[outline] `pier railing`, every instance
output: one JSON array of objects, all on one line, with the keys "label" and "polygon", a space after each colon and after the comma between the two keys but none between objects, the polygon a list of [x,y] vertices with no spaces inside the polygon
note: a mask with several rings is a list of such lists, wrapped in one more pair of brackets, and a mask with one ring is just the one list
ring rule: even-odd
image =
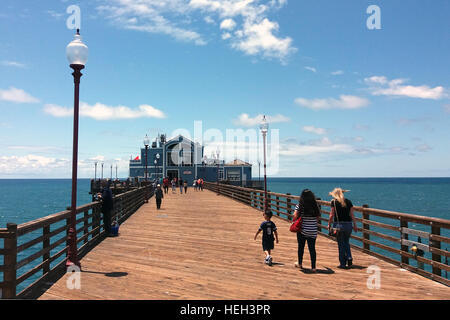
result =
[{"label": "pier railing", "polygon": [[[449,251],[443,250],[444,244],[450,244],[450,237],[444,235],[449,235],[450,225],[450,220],[436,218],[370,208],[366,205],[354,207],[358,230],[358,234],[362,234],[362,236],[351,234],[352,247],[408,270],[450,286],[450,282],[447,278],[447,274],[450,270],[450,266],[446,263],[450,255]],[[260,190],[227,185],[210,182],[205,182],[205,188],[238,201],[262,211],[264,207],[264,191]],[[267,197],[268,206],[275,216],[287,221],[292,221],[295,207],[299,200],[299,196],[268,192]],[[331,202],[319,200],[318,202],[321,208],[321,215],[319,225],[319,232],[323,235],[330,238],[328,234],[328,225]],[[429,271],[426,271],[424,265],[428,265]],[[411,251],[412,247],[416,247],[417,251]]]},{"label": "pier railing", "polygon": [[[8,223],[6,228],[0,228],[0,254],[3,258],[3,263],[0,267],[0,275],[3,274],[3,279],[0,278],[0,298],[7,299],[35,297],[45,285],[61,276],[65,271],[65,264],[67,260],[68,246],[68,232],[70,225],[71,210],[67,210],[22,224]],[[101,217],[101,202],[93,202],[76,208],[76,225],[78,254],[81,258],[104,237],[105,230]],[[114,203],[112,217],[112,221],[116,221],[120,224],[135,212],[145,201],[153,195],[152,187],[148,186],[116,195],[113,199]],[[28,279],[34,279],[27,286],[21,285]],[[26,287],[18,292],[18,287]]]}]

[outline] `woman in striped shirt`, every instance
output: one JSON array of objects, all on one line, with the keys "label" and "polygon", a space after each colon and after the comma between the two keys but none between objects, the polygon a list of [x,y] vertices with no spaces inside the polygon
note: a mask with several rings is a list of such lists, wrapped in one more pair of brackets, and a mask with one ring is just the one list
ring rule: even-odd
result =
[{"label": "woman in striped shirt", "polygon": [[314,193],[308,189],[302,191],[299,202],[299,204],[295,207],[294,220],[302,216],[302,224],[301,231],[297,233],[298,247],[298,260],[295,264],[296,267],[303,269],[302,265],[305,242],[307,242],[311,260],[311,266],[312,272],[316,272],[316,254],[315,245],[318,229],[318,220],[320,216],[319,208]]}]

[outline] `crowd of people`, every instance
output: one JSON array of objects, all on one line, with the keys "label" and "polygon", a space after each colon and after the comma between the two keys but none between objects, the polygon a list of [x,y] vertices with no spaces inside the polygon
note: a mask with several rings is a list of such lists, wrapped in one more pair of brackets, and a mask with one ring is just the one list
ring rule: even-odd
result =
[{"label": "crowd of people", "polygon": [[[339,268],[344,269],[351,268],[353,261],[349,242],[352,231],[358,231],[354,214],[354,210],[352,202],[348,199],[344,197],[344,193],[348,191],[340,188],[336,188],[328,194],[332,196],[330,215],[328,225],[329,234],[336,237],[338,245]],[[294,222],[301,217],[301,229],[297,232],[298,252],[297,261],[294,266],[303,270],[303,258],[305,245],[307,242],[311,263],[311,272],[316,273],[316,247],[315,249],[319,221],[321,214],[320,207],[317,202],[314,193],[308,189],[304,189],[300,195],[299,202],[296,206],[293,218]],[[264,219],[254,237],[255,241],[260,232],[262,232],[262,246],[265,256],[264,260],[266,264],[272,265],[272,259],[271,252],[274,248],[274,241],[278,242],[277,226],[271,221],[272,213],[270,210],[266,210],[263,215]]]}]

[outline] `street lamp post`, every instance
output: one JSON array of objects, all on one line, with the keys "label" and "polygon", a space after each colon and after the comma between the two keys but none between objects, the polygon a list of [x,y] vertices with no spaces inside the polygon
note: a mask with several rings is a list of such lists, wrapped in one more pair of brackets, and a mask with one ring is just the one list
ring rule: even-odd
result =
[{"label": "street lamp post", "polygon": [[159,177],[159,170],[157,170],[157,164],[160,158],[160,154],[158,152],[155,157],[156,157],[155,164],[155,175],[157,180]]},{"label": "street lamp post", "polygon": [[113,179],[113,166],[111,163],[111,182]]},{"label": "street lamp post", "polygon": [[104,163],[101,163],[102,170],[101,171],[101,180],[103,180],[103,171]]},{"label": "street lamp post", "polygon": [[266,119],[265,114],[262,121],[260,125],[260,129],[263,137],[263,147],[264,153],[263,151],[264,159],[264,211],[265,213],[268,207],[267,187],[266,168],[266,137],[268,130],[268,123]]},{"label": "street lamp post", "polygon": [[96,180],[97,166],[97,162],[95,162],[95,170],[94,179],[94,183]]},{"label": "street lamp post", "polygon": [[71,68],[75,71],[72,73],[74,80],[74,115],[73,138],[73,150],[72,173],[72,188],[71,211],[70,227],[68,233],[68,240],[69,244],[68,253],[68,258],[66,264],[66,268],[75,265],[81,268],[81,265],[78,259],[77,250],[76,218],[77,183],[77,172],[78,150],[78,139],[79,117],[79,89],[80,79],[82,75],[81,70],[84,69],[88,56],[88,47],[83,43],[78,28],[77,32],[72,42],[70,42],[66,49],[67,57]]},{"label": "street lamp post", "polygon": [[145,180],[147,183],[147,175],[148,159],[148,155],[149,139],[147,135],[146,135],[144,139],[145,153]]},{"label": "street lamp post", "polygon": [[[144,139],[145,153],[145,185],[147,188],[147,177],[148,159],[148,155],[149,139],[147,134]],[[148,197],[146,193],[145,198],[145,203],[148,203]]]},{"label": "street lamp post", "polygon": [[220,160],[219,159],[220,151],[218,147],[216,151],[217,157],[217,195],[220,195],[220,191],[219,176]]},{"label": "street lamp post", "polygon": [[117,171],[118,168],[117,163],[115,168],[116,170],[116,180],[118,180],[118,176]]}]

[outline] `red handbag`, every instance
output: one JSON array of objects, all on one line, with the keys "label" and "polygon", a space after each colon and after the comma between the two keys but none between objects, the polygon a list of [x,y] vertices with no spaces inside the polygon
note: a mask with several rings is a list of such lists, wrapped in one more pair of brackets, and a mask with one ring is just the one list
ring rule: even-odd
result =
[{"label": "red handbag", "polygon": [[290,227],[290,231],[293,232],[300,232],[301,230],[302,222],[302,218],[300,217],[292,223]]}]

